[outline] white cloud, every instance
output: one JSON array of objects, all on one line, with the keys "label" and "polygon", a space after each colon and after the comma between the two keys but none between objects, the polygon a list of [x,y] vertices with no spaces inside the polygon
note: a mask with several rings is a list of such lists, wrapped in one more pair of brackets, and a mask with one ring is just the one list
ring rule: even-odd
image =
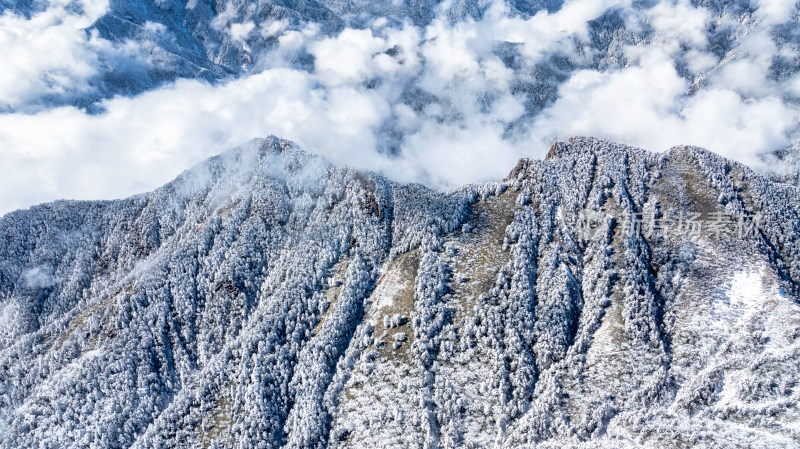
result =
[{"label": "white cloud", "polygon": [[50,267],[42,266],[38,266],[27,270],[22,273],[22,276],[27,288],[46,288],[51,286],[58,281],[52,273],[52,269]]},{"label": "white cloud", "polygon": [[315,69],[321,75],[319,80],[329,85],[335,85],[345,83],[350,83],[366,79],[374,76],[376,66],[372,59],[377,55],[387,49],[385,40],[372,36],[372,31],[368,29],[362,30],[346,29],[337,36],[332,38],[324,38],[309,45],[309,51],[315,58]]},{"label": "white cloud", "polygon": [[235,23],[231,24],[229,30],[229,34],[232,40],[238,42],[244,42],[248,37],[255,27],[255,22],[249,21],[244,23]]},{"label": "white cloud", "polygon": [[[287,22],[230,24],[235,12],[227,8],[214,23],[240,41],[255,33],[277,37],[278,48],[260,58],[249,76],[217,85],[186,79],[131,98],[111,98],[101,103],[106,112],[92,115],[69,106],[32,113],[0,113],[0,212],[58,198],[98,199],[120,197],[155,188],[201,160],[250,139],[271,134],[296,141],[306,150],[321,153],[332,161],[382,171],[394,179],[444,187],[503,178],[520,156],[541,157],[553,140],[579,135],[594,135],[661,151],[678,144],[696,144],[751,164],[758,164],[763,153],[789,146],[797,136],[797,107],[781,99],[788,94],[800,96],[798,76],[781,83],[767,79],[772,57],[787,50],[776,48],[768,34],[753,30],[745,33],[740,46],[718,69],[718,57],[709,52],[704,30],[709,19],[708,11],[681,2],[667,2],[640,13],[629,8],[630,1],[600,0],[571,0],[555,13],[542,12],[529,19],[509,16],[501,2],[492,3],[482,21],[436,19],[426,28],[390,26],[387,21],[375,21],[370,29],[348,29],[335,36],[323,36],[316,25],[291,30]],[[29,23],[14,16],[0,16],[0,47],[11,56],[9,70],[0,71],[0,97],[5,103],[24,106],[53,91],[84,89],[108,43],[79,31],[88,19],[71,17],[60,9]],[[619,6],[632,24],[648,22],[658,31],[653,42],[623,49],[629,65],[614,70],[576,70],[559,89],[559,98],[536,117],[526,117],[524,93],[518,92],[517,80],[532,81],[533,68],[548,56],[587,47],[587,22]],[[497,41],[519,42],[520,70],[509,69],[495,53]],[[676,58],[684,58],[691,71],[706,75],[706,87],[688,96],[689,82],[676,71]],[[292,68],[290,60],[306,51],[314,56],[313,72]],[[55,40],[67,54],[43,57]],[[47,83],[48,74],[64,74],[62,80]],[[155,33],[163,32],[163,26],[149,24],[146,28]],[[521,120],[525,122],[512,133],[508,125]],[[95,4],[92,14],[101,14],[105,7]],[[28,46],[25,39],[41,39]]]},{"label": "white cloud", "polygon": [[[784,103],[776,96],[744,99],[733,86],[715,85],[699,91],[694,96],[687,96],[688,83],[675,72],[672,60],[660,49],[652,48],[641,57],[638,65],[614,72],[581,71],[562,86],[559,100],[543,112],[536,121],[534,134],[547,138],[561,138],[565,135],[588,135],[606,138],[654,150],[665,150],[673,146],[687,144],[702,146],[732,158],[763,169],[763,156],[766,152],[790,146],[792,133],[796,131],[798,123],[797,109]],[[763,73],[749,72],[750,76],[761,76],[760,81],[764,82]]]},{"label": "white cloud", "polygon": [[35,114],[5,114],[0,121],[0,168],[3,187],[0,191],[0,203],[9,208],[60,197],[77,198],[111,198],[149,189],[169,180],[179,172],[207,157],[254,137],[273,134],[294,138],[311,148],[316,148],[341,163],[368,146],[374,147],[371,130],[390,108],[379,96],[344,87],[326,91],[315,89],[313,79],[303,72],[278,69],[216,87],[194,81],[181,81],[170,87],[147,93],[135,98],[118,98],[105,102],[106,114],[90,115],[71,107],[65,107]]},{"label": "white cloud", "polygon": [[3,56],[3,67],[0,71],[0,110],[15,108],[31,103],[49,95],[78,94],[88,89],[86,82],[97,73],[98,54],[110,48],[110,43],[87,33],[83,30],[106,11],[107,5],[106,0],[87,0],[81,4],[85,14],[77,15],[68,11],[66,0],[55,0],[45,11],[37,13],[30,19],[8,13],[0,15],[0,46]]},{"label": "white cloud", "polygon": [[757,17],[761,18],[766,24],[777,24],[784,23],[791,20],[796,20],[797,4],[797,0],[754,0],[753,3],[757,8],[755,13]]},{"label": "white cloud", "polygon": [[429,185],[446,187],[487,180],[499,180],[507,174],[519,158],[529,152],[503,137],[503,124],[480,121],[464,126],[441,124],[426,120],[417,132],[410,135],[403,149],[403,158],[397,161],[386,161],[387,165],[382,169],[393,178],[405,182],[422,182]]},{"label": "white cloud", "polygon": [[695,8],[691,6],[688,0],[680,0],[676,2],[660,2],[644,14],[657,34],[657,39],[673,53],[679,50],[682,45],[702,49],[707,45],[706,26],[710,18],[709,12],[704,8]]},{"label": "white cloud", "polygon": [[506,9],[502,2],[493,2],[479,28],[481,37],[486,41],[503,41],[523,43],[522,51],[529,63],[536,63],[545,55],[565,51],[572,51],[574,43],[573,35],[586,40],[588,31],[587,22],[597,18],[610,9],[630,6],[632,0],[567,0],[559,10],[553,13],[542,10],[530,19],[507,16]]},{"label": "white cloud", "polygon": [[262,37],[269,37],[278,35],[282,32],[287,29],[288,25],[288,21],[284,20],[275,20],[264,24],[260,25],[260,33]]}]

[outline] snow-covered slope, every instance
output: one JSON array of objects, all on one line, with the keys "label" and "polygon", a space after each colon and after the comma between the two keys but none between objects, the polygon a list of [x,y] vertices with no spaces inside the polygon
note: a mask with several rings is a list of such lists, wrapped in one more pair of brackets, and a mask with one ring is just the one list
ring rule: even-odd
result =
[{"label": "snow-covered slope", "polygon": [[662,155],[584,137],[555,145],[545,161],[522,159],[505,181],[440,193],[417,185],[399,185],[375,174],[332,165],[279,139],[253,141],[197,166],[157,191],[118,201],[50,203],[1,217],[0,229],[0,447],[438,447],[786,447],[800,445],[800,199],[797,188],[773,183],[743,166],[697,148],[678,147]]}]

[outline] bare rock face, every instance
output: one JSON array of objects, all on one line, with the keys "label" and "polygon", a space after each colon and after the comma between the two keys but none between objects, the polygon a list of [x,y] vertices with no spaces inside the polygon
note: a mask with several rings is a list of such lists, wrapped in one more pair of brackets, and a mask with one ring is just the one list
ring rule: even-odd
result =
[{"label": "bare rock face", "polygon": [[399,185],[372,173],[337,167],[280,139],[256,140],[205,162],[157,191],[114,202],[55,202],[3,216],[0,227],[0,447],[616,447],[786,447],[800,444],[800,216],[798,188],[770,181],[747,168],[697,148],[679,147],[660,155],[595,139],[579,138],[558,144],[545,161],[522,160],[505,181],[441,193],[416,185]]}]

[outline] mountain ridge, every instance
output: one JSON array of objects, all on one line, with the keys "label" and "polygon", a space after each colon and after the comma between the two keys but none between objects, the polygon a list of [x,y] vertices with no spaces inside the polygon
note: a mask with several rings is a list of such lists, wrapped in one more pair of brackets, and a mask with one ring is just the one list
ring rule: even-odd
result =
[{"label": "mountain ridge", "polygon": [[[680,445],[745,447],[756,442],[773,448],[798,443],[798,396],[800,245],[797,188],[773,182],[742,165],[690,146],[654,153],[587,137],[556,144],[546,160],[521,159],[505,181],[438,192],[419,185],[402,185],[370,172],[335,166],[278,138],[253,141],[200,164],[154,192],[116,201],[52,203],[0,216],[0,326],[5,336],[0,341],[0,446],[29,447],[37,442],[68,447],[102,444],[106,447],[386,447],[537,446],[548,447]],[[675,212],[723,215],[727,227],[716,232],[675,231],[666,221]],[[761,221],[746,234],[736,234],[736,224],[752,225],[757,213]],[[641,222],[628,233],[627,218],[641,216]],[[664,230],[649,228],[649,218],[663,220]]]}]

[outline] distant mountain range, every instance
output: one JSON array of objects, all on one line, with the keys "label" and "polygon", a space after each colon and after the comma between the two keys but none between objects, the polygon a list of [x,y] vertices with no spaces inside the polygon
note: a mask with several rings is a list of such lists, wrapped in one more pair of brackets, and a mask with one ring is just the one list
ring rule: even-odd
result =
[{"label": "distant mountain range", "polygon": [[[150,61],[146,67],[132,68],[128,60],[109,60],[100,76],[92,81],[96,88],[82,97],[51,98],[54,103],[69,102],[87,108],[101,98],[139,93],[179,78],[199,78],[214,82],[241,76],[266,68],[261,59],[278,46],[277,36],[269,32],[271,23],[282,22],[284,28],[299,29],[309,25],[318,26],[324,34],[333,35],[345,28],[371,28],[377,20],[398,24],[407,23],[424,28],[436,17],[444,17],[453,22],[481,19],[494,3],[486,0],[405,0],[401,1],[285,0],[255,2],[216,0],[194,0],[187,2],[172,0],[110,0],[106,11],[86,31],[117,44],[137,42]],[[518,42],[496,42],[496,52],[510,68],[518,71],[521,89],[527,92],[529,113],[534,114],[554,100],[558,86],[577,70],[624,68],[628,59],[623,47],[645,45],[664,37],[651,11],[660,4],[656,0],[597,2],[598,17],[588,22],[588,42],[577,36],[571,52],[558,48],[532,68],[519,63]],[[692,83],[689,95],[704,88],[707,76],[753,52],[744,43],[751,34],[765,33],[776,46],[785,50],[773,59],[768,76],[774,80],[784,80],[800,72],[799,46],[796,38],[800,30],[796,20],[770,22],[755,14],[759,6],[748,1],[694,0],[684,6],[699,8],[710,16],[702,37],[719,62],[700,71],[693,69],[691,47],[684,48],[675,62],[680,74]],[[513,17],[530,18],[540,13],[557,13],[566,3],[562,0],[506,1],[504,13]],[[0,4],[0,13],[12,13],[30,17],[50,4],[39,0],[2,0]],[[313,69],[314,57],[304,52],[291,62],[295,67]],[[678,34],[681,18],[676,18],[674,26]],[[80,3],[75,2],[75,14],[81,14]],[[239,25],[239,32],[232,31],[231,25]]]},{"label": "distant mountain range", "polygon": [[[367,29],[380,34],[388,27],[414,26],[425,35],[423,43],[437,40],[435,21],[443,21],[456,28],[459,23],[487,21],[501,10],[503,16],[528,20],[521,29],[548,28],[540,34],[498,37],[492,32],[485,37],[492,53],[513,75],[507,92],[523,102],[524,112],[502,119],[505,138],[555,132],[552,128],[535,129],[537,119],[562,96],[580,95],[564,88],[580,72],[616,73],[641,63],[638,50],[654,45],[667,54],[671,66],[688,87],[683,102],[690,102],[698,93],[726,89],[743,104],[779,104],[795,112],[800,104],[800,28],[797,9],[788,2],[761,2],[718,0],[699,0],[675,2],[608,0],[587,1],[577,6],[576,1],[548,0],[494,2],[485,0],[415,1],[270,0],[255,2],[219,0],[194,0],[187,2],[171,0],[111,0],[97,17],[86,12],[87,4],[77,0],[66,5],[36,0],[0,0],[0,13],[31,17],[50,8],[62,7],[69,15],[89,14],[93,22],[84,30],[96,47],[95,73],[66,87],[59,87],[61,74],[43,75],[50,92],[25,103],[0,104],[0,112],[35,112],[70,104],[95,115],[104,111],[103,101],[118,96],[135,96],[180,79],[193,79],[215,84],[250,76],[281,65],[312,74],[318,62],[307,45],[314,40],[338,35],[343,29]],[[464,118],[472,113],[428,80],[424,68],[416,73],[416,79],[385,79],[380,75],[362,81],[368,90],[385,83],[392,83],[390,103],[461,126],[471,126]],[[754,139],[759,158],[777,156],[780,163],[791,168],[775,170],[782,179],[796,183],[800,128],[795,121],[769,133],[770,145]],[[405,142],[404,130],[396,128],[402,117],[395,114],[379,126],[377,151],[389,154],[402,153]],[[484,110],[492,110],[499,95],[489,76],[484,87],[470,87],[465,94],[482,98]],[[400,44],[379,50],[402,63],[406,55],[421,51]],[[315,38],[296,47],[286,44],[287,31],[306,31]],[[715,99],[709,107],[725,109],[728,100]],[[681,105],[671,104],[676,118],[686,114]],[[652,79],[653,87],[665,80]],[[752,114],[767,113],[754,107]]]},{"label": "distant mountain range", "polygon": [[[85,31],[116,44],[137,43],[148,64],[137,66],[127,59],[108,60],[101,74],[92,81],[93,89],[84,95],[76,97],[69,95],[49,99],[52,105],[67,103],[92,110],[99,100],[117,95],[134,95],[157,87],[165,82],[183,78],[196,78],[214,82],[247,75],[259,62],[259,58],[278,44],[276,37],[260,32],[249,33],[243,36],[230,33],[229,24],[255,24],[257,30],[268,29],[270,23],[283,21],[290,28],[301,28],[310,24],[318,25],[328,35],[348,27],[367,28],[376,18],[385,18],[397,23],[410,22],[421,27],[428,24],[436,14],[442,2],[429,0],[368,2],[364,1],[314,0],[261,1],[257,2],[213,0],[194,0],[187,2],[175,0],[110,0],[107,12]],[[0,4],[0,14],[8,12],[29,17],[50,7],[49,3],[36,0],[2,0]],[[459,0],[451,3],[447,10],[451,19],[479,18],[489,4],[485,2]],[[556,0],[508,2],[513,13],[529,16],[543,10],[557,10],[563,2]],[[313,58],[307,53],[294,62],[297,67],[313,67]],[[80,3],[75,2],[74,14],[83,14]]]}]

